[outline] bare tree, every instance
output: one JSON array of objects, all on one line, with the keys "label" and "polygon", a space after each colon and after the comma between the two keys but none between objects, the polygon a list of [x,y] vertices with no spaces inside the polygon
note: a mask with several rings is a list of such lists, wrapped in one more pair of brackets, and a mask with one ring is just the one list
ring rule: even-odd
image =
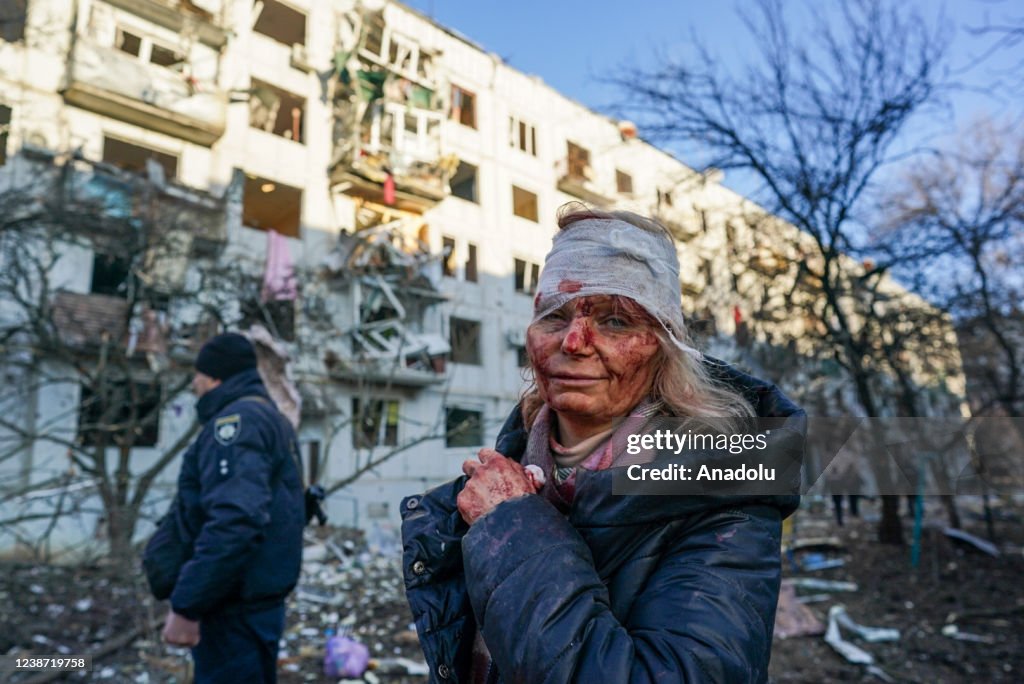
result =
[{"label": "bare tree", "polygon": [[[217,246],[224,238],[226,199],[165,182],[156,171],[153,178],[67,155],[33,163],[24,155],[15,160],[21,171],[5,178],[0,205],[0,355],[7,381],[0,393],[0,463],[5,474],[0,490],[5,512],[2,529],[38,551],[45,551],[58,518],[92,512],[103,522],[98,531],[117,569],[126,570],[133,564],[132,539],[154,483],[187,444],[198,427],[193,423],[170,441],[159,439],[159,424],[187,388],[194,347],[221,323],[238,293],[233,285],[238,279],[231,264],[217,263]],[[93,261],[91,286],[83,293],[81,273]]]},{"label": "bare tree", "polygon": [[[624,110],[655,138],[668,143],[688,143],[707,166],[745,173],[759,185],[754,198],[813,238],[814,250],[800,261],[801,279],[812,281],[822,303],[817,313],[823,352],[834,356],[853,382],[861,408],[868,417],[881,415],[884,401],[873,378],[887,365],[877,336],[875,288],[892,266],[880,261],[867,266],[852,257],[867,247],[862,212],[874,185],[887,165],[907,154],[896,146],[912,121],[937,100],[946,39],[919,16],[869,0],[841,4],[832,23],[820,16],[798,34],[786,21],[780,1],[762,0],[747,25],[758,55],[739,76],[733,76],[698,42],[698,57],[691,63],[668,62],[651,70],[631,69],[617,81],[630,102]],[[897,500],[886,496],[878,535],[882,541],[901,542]]]},{"label": "bare tree", "polygon": [[992,4],[993,14],[986,10],[975,24],[967,27],[968,33],[983,38],[991,39],[991,44],[976,57],[971,66],[988,64],[1000,54],[1018,54],[1017,60],[1007,68],[993,70],[994,81],[988,85],[989,94],[994,94],[1004,90],[1019,94],[1024,83],[1021,75],[1024,58],[1019,58],[1019,48],[1024,40],[1024,13],[1020,13],[1019,8],[1011,2]]},{"label": "bare tree", "polygon": [[983,118],[969,127],[950,151],[913,166],[887,196],[883,209],[892,217],[884,228],[891,243],[913,246],[909,248],[928,257],[915,271],[920,287],[956,317],[974,413],[980,415],[1024,416],[1024,312],[1021,308],[1024,286],[1020,273],[1024,272],[1024,133]]}]

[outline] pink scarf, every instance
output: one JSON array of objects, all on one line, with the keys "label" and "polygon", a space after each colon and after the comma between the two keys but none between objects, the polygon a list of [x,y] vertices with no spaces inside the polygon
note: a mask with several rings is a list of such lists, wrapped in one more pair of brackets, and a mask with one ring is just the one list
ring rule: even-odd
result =
[{"label": "pink scarf", "polygon": [[527,445],[522,464],[540,466],[546,477],[546,483],[539,493],[546,498],[562,512],[567,514],[575,494],[575,478],[580,468],[593,471],[603,470],[611,466],[625,454],[626,434],[635,432],[650,417],[658,413],[663,407],[662,403],[648,399],[643,400],[631,412],[628,420],[622,422],[607,439],[602,442],[565,477],[564,470],[557,468],[552,453],[566,450],[554,438],[553,430],[555,415],[546,404],[539,411],[529,432]]}]

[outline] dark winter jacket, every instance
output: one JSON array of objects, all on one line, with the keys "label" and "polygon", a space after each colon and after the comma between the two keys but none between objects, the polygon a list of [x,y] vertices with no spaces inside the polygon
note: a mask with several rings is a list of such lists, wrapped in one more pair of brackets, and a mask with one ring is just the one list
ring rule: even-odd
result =
[{"label": "dark winter jacket", "polygon": [[169,598],[174,611],[193,620],[217,613],[256,610],[280,604],[297,583],[301,562],[304,506],[295,432],[271,401],[255,369],[232,376],[200,398],[196,406],[203,428],[183,457],[176,498],[146,550],[143,562],[153,591],[158,598]]},{"label": "dark winter jacket", "polygon": [[[403,502],[404,580],[420,640],[434,682],[468,682],[473,639],[478,625],[493,659],[488,681],[527,684],[665,682],[766,682],[780,578],[781,520],[797,508],[798,496],[612,496],[611,470],[578,472],[573,506],[566,517],[543,497],[532,494],[503,502],[469,529],[456,508],[456,498],[466,481],[464,477]],[[774,447],[801,452],[806,428],[806,415],[774,386],[710,361],[710,370],[749,398],[760,416],[786,417],[784,429],[773,430]],[[528,441],[517,407],[501,431],[495,449],[518,461]]]}]

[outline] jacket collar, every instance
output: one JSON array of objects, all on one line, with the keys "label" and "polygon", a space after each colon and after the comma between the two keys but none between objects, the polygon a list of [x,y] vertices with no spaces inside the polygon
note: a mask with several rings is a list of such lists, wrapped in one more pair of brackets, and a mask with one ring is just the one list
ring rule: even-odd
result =
[{"label": "jacket collar", "polygon": [[236,374],[225,380],[217,387],[200,397],[196,404],[196,409],[200,422],[205,423],[215,416],[224,408],[234,401],[246,396],[259,396],[265,398],[269,397],[258,371],[254,368]]}]

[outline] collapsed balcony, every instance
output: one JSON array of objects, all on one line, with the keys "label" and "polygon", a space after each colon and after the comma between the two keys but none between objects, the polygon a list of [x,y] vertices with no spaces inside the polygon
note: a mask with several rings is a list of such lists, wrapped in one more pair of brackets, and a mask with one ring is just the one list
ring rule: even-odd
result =
[{"label": "collapsed balcony", "polygon": [[68,202],[90,213],[128,221],[137,227],[147,224],[159,230],[153,236],[174,249],[182,271],[189,256],[217,251],[226,243],[228,234],[229,204],[235,196],[240,194],[240,178],[233,179],[232,184],[219,195],[185,185],[173,179],[174,157],[164,158],[157,155],[146,157],[146,148],[107,138],[104,148],[104,163],[75,158],[59,168],[58,190]]},{"label": "collapsed balcony", "polygon": [[459,162],[453,155],[442,156],[443,109],[433,68],[433,54],[385,25],[382,12],[348,15],[349,38],[339,45],[336,60],[336,79],[334,83],[335,143],[331,175],[331,184],[349,194],[405,210],[424,211],[443,199],[449,192],[449,181]]},{"label": "collapsed balcony", "polygon": [[428,309],[447,299],[440,292],[441,256],[431,254],[424,246],[402,236],[403,219],[399,219],[351,234],[343,234],[336,249],[325,262],[324,271],[328,279],[350,295],[352,325],[344,332],[343,347],[338,354],[331,350],[324,359],[329,375],[334,379],[370,382],[412,387],[421,387],[442,382],[446,377],[446,359],[451,347],[440,334],[423,330]]}]

